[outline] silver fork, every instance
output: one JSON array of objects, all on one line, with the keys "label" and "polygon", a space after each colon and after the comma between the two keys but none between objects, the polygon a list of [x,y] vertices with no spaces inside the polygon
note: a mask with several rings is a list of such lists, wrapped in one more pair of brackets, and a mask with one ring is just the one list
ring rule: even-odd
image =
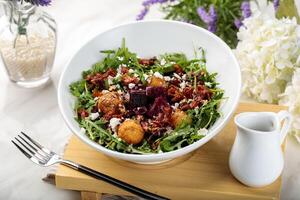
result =
[{"label": "silver fork", "polygon": [[11,142],[28,158],[37,165],[45,167],[53,165],[59,163],[66,166],[90,176],[95,178],[106,182],[125,190],[129,192],[145,199],[154,200],[165,200],[169,199],[149,192],[134,186],[119,180],[89,168],[71,161],[69,160],[62,159],[59,155],[52,151],[44,147],[23,132],[15,138]]}]

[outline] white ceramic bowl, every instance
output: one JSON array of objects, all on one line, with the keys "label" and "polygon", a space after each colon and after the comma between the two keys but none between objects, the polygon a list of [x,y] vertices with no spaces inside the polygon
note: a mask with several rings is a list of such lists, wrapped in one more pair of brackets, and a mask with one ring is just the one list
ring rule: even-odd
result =
[{"label": "white ceramic bowl", "polygon": [[[98,35],[85,44],[74,56],[63,71],[59,82],[58,91],[58,99],[59,107],[65,121],[72,132],[84,142],[95,149],[109,156],[116,158],[134,162],[146,163],[150,163],[166,161],[186,154],[195,150],[207,142],[219,133],[229,120],[235,109],[239,101],[241,85],[241,76],[239,66],[231,50],[223,41],[213,34],[203,29],[193,25],[181,22],[162,20],[134,22],[115,27]],[[103,57],[98,50],[115,49],[121,45],[122,38],[126,38],[126,44],[131,51],[135,52],[141,57],[149,57],[168,52],[184,52],[188,57],[193,58],[195,48],[199,47],[203,47],[206,52],[207,64],[208,72],[218,72],[217,80],[225,91],[225,97],[229,97],[223,104],[220,109],[223,114],[209,130],[209,133],[202,139],[190,145],[178,150],[166,153],[146,155],[138,155],[121,153],[107,149],[89,139],[85,134],[80,132],[80,128],[74,118],[74,113],[73,109],[74,103],[74,99],[69,91],[69,84],[81,78],[81,72],[91,67],[91,65]]]}]

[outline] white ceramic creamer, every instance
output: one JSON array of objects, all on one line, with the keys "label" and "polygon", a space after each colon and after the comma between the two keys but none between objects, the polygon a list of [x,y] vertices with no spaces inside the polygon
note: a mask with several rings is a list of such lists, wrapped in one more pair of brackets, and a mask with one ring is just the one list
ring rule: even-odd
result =
[{"label": "white ceramic creamer", "polygon": [[[253,187],[261,187],[272,183],[279,177],[282,171],[284,164],[283,151],[282,153],[281,145],[288,132],[291,122],[291,115],[286,111],[280,111],[279,113],[267,112],[247,112],[236,115],[234,120],[237,127],[237,134],[230,154],[229,163],[230,169],[235,178],[244,184]],[[280,122],[284,122],[282,126]]]}]

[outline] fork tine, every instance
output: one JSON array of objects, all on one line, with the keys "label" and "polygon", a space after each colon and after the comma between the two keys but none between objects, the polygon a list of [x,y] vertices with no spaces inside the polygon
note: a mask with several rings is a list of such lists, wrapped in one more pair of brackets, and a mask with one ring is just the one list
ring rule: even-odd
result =
[{"label": "fork tine", "polygon": [[43,146],[41,145],[30,137],[28,135],[21,131],[21,135],[22,134],[30,141],[39,148],[42,149],[43,149]]},{"label": "fork tine", "polygon": [[22,148],[16,143],[12,140],[11,141],[23,154],[30,159],[32,156],[29,154]]},{"label": "fork tine", "polygon": [[34,147],[32,146],[34,145],[32,145],[27,141],[20,135],[17,136],[28,145],[35,151],[37,151],[39,150]]},{"label": "fork tine", "polygon": [[47,158],[46,158],[43,156],[41,156],[43,155],[37,156],[37,152],[33,152],[32,149],[31,149],[22,142],[16,137],[14,138],[28,151],[32,154],[31,157],[33,157],[37,159],[38,161],[43,163],[47,162]]},{"label": "fork tine", "polygon": [[20,135],[17,136],[21,139],[21,140],[25,142],[25,144],[26,144],[34,150],[37,154],[43,158],[46,157],[48,159],[50,155],[44,151],[42,150],[44,149],[39,149],[38,147],[38,149],[31,144],[31,143],[26,140]]},{"label": "fork tine", "polygon": [[16,137],[15,136],[15,140],[17,140],[28,152],[32,154],[33,157],[34,152],[29,148],[22,142]]},{"label": "fork tine", "polygon": [[[45,154],[42,156],[47,156],[45,157],[50,158],[51,156],[51,151],[44,147],[36,141],[23,132],[21,130],[21,134],[25,136],[28,141],[36,147],[35,149],[38,148],[38,150],[37,151],[41,154]],[[25,142],[28,144],[30,144],[27,141]],[[20,137],[24,140],[20,135],[18,136]],[[29,146],[33,147],[32,145]]]}]

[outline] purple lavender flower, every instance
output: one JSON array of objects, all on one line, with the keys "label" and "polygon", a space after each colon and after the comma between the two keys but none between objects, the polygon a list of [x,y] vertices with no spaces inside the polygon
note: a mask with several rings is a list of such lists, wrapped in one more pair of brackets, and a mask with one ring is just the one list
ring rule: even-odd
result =
[{"label": "purple lavender flower", "polygon": [[277,11],[279,7],[280,3],[280,0],[274,0],[273,3],[273,4],[275,11]]},{"label": "purple lavender flower", "polygon": [[242,14],[244,18],[246,18],[250,17],[252,13],[251,12],[250,5],[249,1],[244,1],[241,5]]},{"label": "purple lavender flower", "polygon": [[138,15],[137,14],[136,20],[138,21],[143,20],[146,15],[149,11],[148,7],[144,7]]},{"label": "purple lavender flower", "polygon": [[51,0],[24,0],[27,2],[37,6],[49,6],[51,4]]},{"label": "purple lavender flower", "polygon": [[143,20],[145,16],[146,16],[149,11],[149,7],[155,4],[159,4],[158,3],[162,4],[168,2],[168,1],[172,2],[175,0],[145,0],[144,2],[143,0],[142,6],[143,4],[143,8],[140,13],[136,18],[136,20]]},{"label": "purple lavender flower", "polygon": [[216,33],[217,25],[217,13],[215,9],[214,5],[210,5],[209,12],[209,14],[211,18],[210,23],[208,25],[208,30],[214,33],[215,31]]},{"label": "purple lavender flower", "polygon": [[161,3],[161,4],[166,2],[169,0],[145,0],[142,4],[144,7],[153,5],[154,4]]},{"label": "purple lavender flower", "polygon": [[217,13],[215,9],[214,5],[210,5],[209,12],[206,11],[203,7],[199,7],[197,8],[197,12],[202,21],[206,23],[207,25],[207,29],[211,32],[216,32],[217,26]]},{"label": "purple lavender flower", "polygon": [[210,16],[203,7],[198,7],[197,12],[202,21],[206,23],[207,24],[209,23],[211,19],[210,19],[211,17]]},{"label": "purple lavender flower", "polygon": [[236,19],[235,18],[234,23],[238,30],[243,24],[242,21],[240,19]]},{"label": "purple lavender flower", "polygon": [[242,13],[242,17],[238,19],[236,19],[234,20],[234,24],[237,28],[238,30],[243,24],[243,22],[242,21],[247,18],[251,16],[252,13],[251,10],[249,1],[244,1],[243,3],[242,1],[241,7]]}]

